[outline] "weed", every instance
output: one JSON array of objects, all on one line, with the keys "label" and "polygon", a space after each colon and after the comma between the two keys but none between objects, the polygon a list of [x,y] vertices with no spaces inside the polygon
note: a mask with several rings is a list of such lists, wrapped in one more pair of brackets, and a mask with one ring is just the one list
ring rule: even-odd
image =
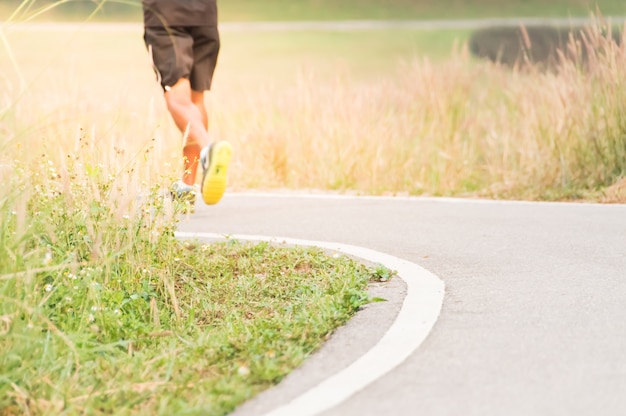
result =
[{"label": "weed", "polygon": [[386,282],[390,280],[394,276],[398,273],[392,270],[381,264],[377,264],[374,268],[371,269],[372,276],[371,274],[371,280],[379,282]]}]

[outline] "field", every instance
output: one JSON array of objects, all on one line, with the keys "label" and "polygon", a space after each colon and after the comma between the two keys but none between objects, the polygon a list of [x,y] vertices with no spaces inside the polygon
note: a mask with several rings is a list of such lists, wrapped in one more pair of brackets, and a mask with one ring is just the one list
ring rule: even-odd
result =
[{"label": "field", "polygon": [[[180,139],[165,110],[160,89],[156,84],[141,37],[140,27],[111,32],[72,27],[69,31],[44,32],[23,30],[18,28],[6,34],[18,67],[12,67],[8,54],[3,55],[1,67],[7,91],[19,92],[23,82],[24,94],[20,96],[19,108],[11,112],[7,128],[22,135],[47,129],[64,137],[70,136],[71,147],[80,125],[85,132],[101,137],[97,141],[112,143],[126,154],[133,154],[156,138],[155,144],[166,166],[175,165],[178,158]],[[253,171],[239,169],[246,164],[258,165],[260,161],[242,159],[249,148],[252,155],[261,147],[271,145],[263,137],[274,125],[259,126],[237,121],[252,116],[241,109],[245,106],[254,105],[254,101],[277,97],[277,105],[306,84],[319,85],[321,91],[344,78],[348,85],[362,85],[371,81],[377,83],[424,54],[442,59],[449,55],[453,44],[465,32],[441,32],[435,40],[423,32],[398,30],[385,32],[327,33],[299,32],[286,36],[281,33],[246,33],[234,32],[222,34],[222,53],[210,100],[212,111],[212,133],[215,137],[232,140],[239,146],[231,183],[234,189],[249,188],[258,185],[264,187],[284,187],[292,184],[276,181],[274,169],[263,174],[267,179],[255,185]],[[251,119],[269,116],[260,111]],[[7,105],[14,95],[4,97]],[[236,123],[236,130],[231,130],[230,123]],[[23,131],[18,126],[28,126],[28,131]],[[320,187],[313,182],[305,187]],[[277,107],[265,109],[275,113]]]},{"label": "field", "polygon": [[[265,21],[310,20],[404,19],[478,18],[495,17],[546,16],[566,17],[571,16],[587,16],[598,8],[604,15],[621,16],[626,15],[626,7],[623,2],[616,0],[557,0],[546,2],[539,0],[448,0],[435,2],[428,0],[339,0],[304,0],[300,1],[282,0],[230,0],[218,2],[221,21]],[[140,0],[104,0],[102,5],[93,18],[102,21],[141,21]],[[97,2],[79,2],[73,1],[39,17],[43,20],[63,20],[82,21],[98,7]],[[0,22],[14,10],[21,0],[4,0],[0,6]],[[23,12],[22,16],[32,16],[32,12],[55,1],[53,0],[31,0],[32,6],[27,14]]]},{"label": "field", "polygon": [[[5,185],[0,192],[0,370],[0,414],[103,413],[121,406],[127,414],[189,412],[224,414],[241,401],[276,382],[323,342],[325,336],[369,300],[364,292],[368,279],[387,278],[390,271],[370,270],[345,259],[328,257],[326,253],[232,244],[210,246],[177,242],[172,233],[186,207],[162,197],[172,180],[179,175],[181,138],[167,113],[144,48],[140,24],[94,26],[87,24],[51,26],[9,25],[0,30],[0,177]],[[436,195],[509,199],[626,202],[626,48],[604,38],[600,21],[587,33],[588,53],[572,50],[573,57],[554,72],[527,65],[513,68],[474,59],[466,49],[470,31],[418,31],[414,30],[257,32],[223,31],[219,68],[208,101],[212,137],[231,141],[236,151],[228,190],[309,189],[375,195]],[[374,6],[359,8],[362,17],[392,17],[481,15],[513,13],[483,0],[461,12],[426,7],[431,2],[418,2],[387,15]],[[224,15],[233,20],[259,19],[324,18],[321,5],[316,13],[271,6],[260,10],[242,0],[225,7]],[[554,1],[541,10],[543,15],[558,15]],[[349,17],[334,2],[332,18]],[[608,8],[618,14],[622,3],[606,2]],[[332,4],[319,1],[297,3],[304,6]]]},{"label": "field", "polygon": [[[601,49],[595,62],[600,65],[590,84],[587,74],[571,64],[558,74],[529,70],[513,70],[473,59],[465,49],[469,31],[423,32],[401,29],[382,31],[326,32],[223,32],[222,53],[209,103],[213,138],[231,140],[237,150],[230,185],[232,190],[281,188],[318,189],[375,194],[436,195],[526,199],[575,199],[604,200],[620,182],[624,169],[620,98],[623,93],[622,75],[617,66],[623,50],[594,35]],[[124,26],[119,30],[92,29],[78,25],[63,31],[9,30],[5,36],[13,54],[5,53],[0,65],[6,85],[3,106],[19,97],[3,124],[13,146],[40,139],[42,130],[54,139],[55,151],[75,146],[77,134],[88,135],[93,142],[118,149],[122,158],[135,155],[148,145],[155,146],[163,173],[175,174],[181,138],[166,113],[160,91],[151,72],[139,26]]]}]

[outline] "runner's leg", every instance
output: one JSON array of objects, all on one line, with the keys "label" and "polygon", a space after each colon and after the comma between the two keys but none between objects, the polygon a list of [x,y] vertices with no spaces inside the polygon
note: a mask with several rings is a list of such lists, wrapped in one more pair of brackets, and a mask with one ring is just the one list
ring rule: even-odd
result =
[{"label": "runner's leg", "polygon": [[165,98],[169,112],[170,112],[177,127],[184,133],[186,133],[186,140],[183,146],[184,165],[185,173],[183,177],[183,182],[192,186],[195,182],[198,163],[201,149],[209,144],[209,139],[207,131],[208,120],[205,109],[204,111],[195,104],[192,99],[192,90],[188,79],[182,78],[173,86],[168,88],[165,94]]},{"label": "runner's leg", "polygon": [[208,114],[204,100],[204,91],[196,91],[192,89],[191,92],[191,99],[193,103],[199,110],[202,116],[204,127],[208,132]]}]

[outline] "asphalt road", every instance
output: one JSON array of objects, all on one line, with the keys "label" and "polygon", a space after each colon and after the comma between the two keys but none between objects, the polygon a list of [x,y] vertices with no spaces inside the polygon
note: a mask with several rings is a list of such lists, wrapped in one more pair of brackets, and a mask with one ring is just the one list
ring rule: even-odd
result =
[{"label": "asphalt road", "polygon": [[[340,404],[323,413],[327,416],[374,415],[626,415],[626,205],[610,205],[473,201],[437,199],[334,197],[330,196],[227,194],[219,205],[212,207],[198,206],[197,213],[181,222],[180,231],[276,236],[350,244],[387,253],[420,265],[445,281],[446,292],[440,316],[426,341],[403,363]],[[241,407],[235,415],[263,414],[303,392],[365,353],[391,323],[402,301],[403,289],[400,281],[385,289],[390,301],[379,310],[366,310],[329,342],[329,347],[285,380],[283,384]]]}]

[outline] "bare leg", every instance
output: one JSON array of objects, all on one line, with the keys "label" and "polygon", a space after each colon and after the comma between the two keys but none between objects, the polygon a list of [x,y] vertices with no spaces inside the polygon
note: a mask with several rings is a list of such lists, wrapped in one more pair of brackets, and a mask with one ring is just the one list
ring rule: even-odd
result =
[{"label": "bare leg", "polygon": [[198,109],[202,115],[204,127],[208,132],[208,115],[205,104],[204,99],[204,91],[199,91],[191,90],[191,98],[193,103]]},{"label": "bare leg", "polygon": [[[183,146],[184,168],[183,182],[192,186],[195,182],[198,163],[201,149],[209,144],[209,139],[207,131],[208,123],[208,119],[202,95],[201,104],[199,107],[199,92],[193,92],[188,79],[181,78],[175,85],[165,92],[165,98],[168,109],[176,125],[181,132],[187,132],[186,141]],[[194,102],[195,99],[198,103]]]}]

